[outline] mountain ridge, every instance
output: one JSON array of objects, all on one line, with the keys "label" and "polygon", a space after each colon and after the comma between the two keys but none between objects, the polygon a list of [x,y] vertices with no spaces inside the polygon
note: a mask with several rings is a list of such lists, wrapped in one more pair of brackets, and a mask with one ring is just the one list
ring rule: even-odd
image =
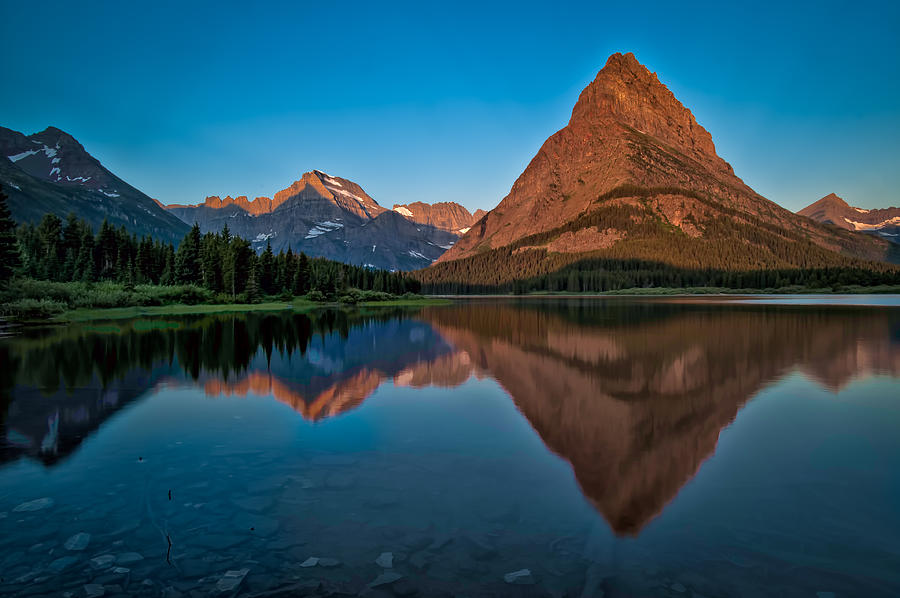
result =
[{"label": "mountain ridge", "polygon": [[845,230],[862,232],[878,236],[894,243],[900,243],[900,208],[896,207],[865,209],[852,206],[833,192],[821,199],[798,211],[799,215],[804,216],[822,224],[830,224]]},{"label": "mountain ridge", "polygon": [[270,244],[275,252],[288,249],[351,264],[391,270],[411,270],[424,267],[437,259],[459,236],[433,226],[412,221],[397,212],[384,208],[357,183],[313,169],[270,198],[262,197],[248,202],[245,196],[222,198],[210,195],[202,204],[194,206],[171,205],[166,208],[187,224],[199,224],[202,232],[220,232],[226,225],[233,234],[248,239],[258,252]]},{"label": "mountain ridge", "polygon": [[159,203],[123,180],[107,169],[70,134],[52,126],[28,136],[8,128],[0,127],[0,182],[9,198],[10,209],[16,221],[37,223],[48,212],[64,218],[71,212],[89,222],[96,231],[105,219],[115,226],[124,226],[140,236],[147,235],[177,244],[188,231],[188,227],[176,217],[160,207]]}]

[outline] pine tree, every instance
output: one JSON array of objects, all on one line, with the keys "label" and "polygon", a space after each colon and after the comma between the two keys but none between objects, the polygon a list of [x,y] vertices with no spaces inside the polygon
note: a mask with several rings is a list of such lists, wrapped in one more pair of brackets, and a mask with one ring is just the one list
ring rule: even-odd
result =
[{"label": "pine tree", "polygon": [[310,269],[309,260],[306,254],[301,251],[298,261],[296,270],[293,281],[293,286],[292,290],[295,295],[304,295],[310,291]]},{"label": "pine tree", "polygon": [[62,222],[60,218],[53,214],[45,214],[38,227],[37,232],[41,247],[40,264],[41,277],[52,280],[59,280],[61,276],[61,268]]},{"label": "pine tree", "polygon": [[175,269],[175,252],[173,244],[169,244],[165,249],[164,263],[160,278],[160,285],[169,286],[176,284]]},{"label": "pine tree", "polygon": [[250,268],[249,275],[247,279],[246,290],[248,303],[255,303],[259,301],[261,297],[260,285],[259,284],[256,265],[254,263]]},{"label": "pine tree", "polygon": [[198,285],[202,283],[201,274],[200,249],[201,237],[199,225],[195,223],[188,235],[184,238],[175,255],[175,274],[177,282],[181,284],[194,284]]},{"label": "pine tree", "polygon": [[271,244],[267,242],[266,248],[259,260],[258,277],[259,286],[262,292],[268,295],[274,294],[275,291],[274,286],[274,256],[272,251]]},{"label": "pine tree", "polygon": [[8,282],[20,264],[20,258],[16,235],[16,226],[7,205],[7,197],[0,186],[0,284],[4,284]]}]

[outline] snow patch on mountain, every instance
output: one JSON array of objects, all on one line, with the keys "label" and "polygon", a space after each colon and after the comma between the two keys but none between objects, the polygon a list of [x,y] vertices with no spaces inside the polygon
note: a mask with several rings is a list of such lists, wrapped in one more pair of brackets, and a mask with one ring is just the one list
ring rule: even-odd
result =
[{"label": "snow patch on mountain", "polygon": [[267,233],[260,233],[253,239],[252,243],[260,243],[268,241],[268,240],[277,236],[277,233],[271,231]]},{"label": "snow patch on mountain", "polygon": [[331,221],[324,221],[318,223],[310,229],[304,239],[311,239],[321,235],[338,229],[343,228],[344,224]]},{"label": "snow patch on mountain", "polygon": [[413,214],[410,210],[403,206],[398,206],[394,208],[394,210],[404,216],[409,217],[407,218],[412,218]]},{"label": "snow patch on mountain", "polygon": [[844,217],[844,219],[847,223],[854,227],[854,229],[858,231],[871,230],[877,230],[892,225],[900,225],[900,217],[894,217],[879,223],[871,224],[857,222]]}]

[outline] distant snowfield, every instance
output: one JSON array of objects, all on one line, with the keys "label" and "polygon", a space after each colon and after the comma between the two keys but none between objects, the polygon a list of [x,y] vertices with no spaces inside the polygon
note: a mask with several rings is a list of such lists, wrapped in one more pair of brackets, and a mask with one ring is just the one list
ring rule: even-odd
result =
[{"label": "distant snowfield", "polygon": [[340,228],[343,228],[344,224],[330,221],[324,221],[318,223],[310,229],[304,239],[311,239]]},{"label": "distant snowfield", "polygon": [[413,214],[410,210],[403,206],[399,206],[393,209],[395,211],[407,217],[412,218]]},{"label": "distant snowfield", "polygon": [[874,224],[870,224],[853,221],[847,218],[844,218],[845,221],[853,226],[855,230],[877,230],[890,225],[900,225],[900,217],[893,217],[893,218]]}]

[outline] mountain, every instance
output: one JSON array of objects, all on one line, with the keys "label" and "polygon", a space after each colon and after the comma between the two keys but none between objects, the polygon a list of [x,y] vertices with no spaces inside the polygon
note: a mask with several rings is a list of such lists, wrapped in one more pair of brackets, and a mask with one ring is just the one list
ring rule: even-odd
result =
[{"label": "mountain", "polygon": [[445,231],[460,235],[467,233],[471,227],[485,214],[484,210],[477,210],[473,215],[463,206],[454,202],[440,202],[433,204],[427,204],[423,202],[414,202],[410,204],[394,204],[393,210],[413,221],[418,223],[430,225]]},{"label": "mountain", "polygon": [[302,251],[311,256],[323,257],[348,263],[392,270],[413,270],[429,265],[457,240],[458,235],[432,226],[411,221],[400,214],[382,207],[355,182],[316,170],[307,173],[287,188],[276,193],[273,198],[259,197],[251,201],[244,196],[234,198],[211,196],[198,206],[170,205],[165,208],[187,224],[198,223],[202,232],[220,232],[226,224],[232,233],[250,240],[257,251],[262,251],[268,242],[276,252],[290,248],[295,252]]},{"label": "mountain", "polygon": [[184,223],[161,207],[159,203],[117,177],[86,151],[76,139],[62,130],[52,127],[28,136],[13,130],[0,127],[0,182],[9,198],[9,206],[14,218],[19,222],[37,222],[48,212],[64,218],[71,212],[90,223],[96,230],[105,218],[116,227],[124,225],[128,230],[141,236],[148,235],[168,242],[179,243],[189,229]]},{"label": "mountain", "polygon": [[421,276],[424,282],[463,280],[474,283],[498,285],[519,278],[544,275],[589,257],[642,261],[696,270],[713,268],[745,271],[823,266],[866,265],[862,260],[883,260],[890,255],[888,242],[823,226],[795,214],[756,193],[734,174],[732,167],[717,155],[712,137],[659,79],[630,54],[613,54],[591,84],[582,91],[567,126],[548,138],[504,199]]},{"label": "mountain", "polygon": [[900,208],[896,207],[869,210],[851,206],[836,194],[832,193],[797,212],[819,223],[830,224],[846,230],[858,231],[875,235],[896,243],[900,243]]}]

